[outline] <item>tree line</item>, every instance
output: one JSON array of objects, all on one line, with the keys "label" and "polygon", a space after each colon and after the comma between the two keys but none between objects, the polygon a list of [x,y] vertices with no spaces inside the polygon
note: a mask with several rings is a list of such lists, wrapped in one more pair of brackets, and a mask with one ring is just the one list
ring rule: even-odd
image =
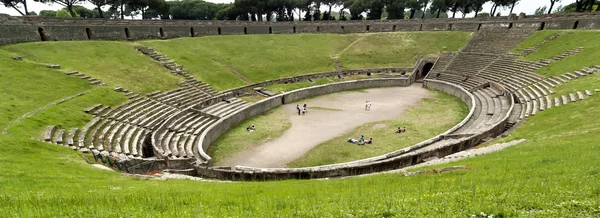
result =
[{"label": "tree line", "polygon": [[[198,20],[236,20],[259,21],[292,21],[296,20],[305,21],[332,20],[361,20],[433,18],[456,17],[458,11],[464,17],[468,14],[474,13],[474,17],[495,16],[500,16],[498,8],[505,8],[510,9],[509,14],[513,13],[514,7],[521,1],[530,1],[528,0],[236,0],[232,3],[226,4],[220,4],[196,0],[179,0],[175,1],[155,0],[32,0],[37,2],[62,5],[64,9],[56,11],[44,10],[39,12],[39,16],[58,17],[75,17],[125,19],[127,17],[140,17],[144,19],[175,19]],[[595,11],[599,11],[600,1],[596,0],[576,0],[575,3],[555,9],[556,13]],[[36,15],[27,9],[27,0],[0,0],[5,7],[13,8],[22,15]],[[562,0],[547,0],[550,4],[549,8],[545,6],[538,8],[535,14],[551,13],[555,4]],[[97,7],[91,10],[79,5],[87,1]],[[490,11],[482,12],[483,6],[488,2],[492,4]],[[336,7],[339,11],[333,11]]]}]

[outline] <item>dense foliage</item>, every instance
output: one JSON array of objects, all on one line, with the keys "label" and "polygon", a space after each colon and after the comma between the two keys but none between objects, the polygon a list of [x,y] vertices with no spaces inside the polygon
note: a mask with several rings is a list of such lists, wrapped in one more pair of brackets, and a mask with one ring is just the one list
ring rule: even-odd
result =
[{"label": "dense foliage", "polygon": [[[523,0],[267,0],[236,0],[232,3],[223,4],[208,2],[201,0],[177,0],[173,1],[157,0],[33,0],[39,2],[62,5],[64,9],[57,11],[42,10],[38,15],[53,17],[113,18],[125,19],[125,17],[148,19],[177,19],[200,20],[237,20],[260,21],[292,21],[296,20],[305,21],[328,20],[356,20],[367,19],[372,20],[385,19],[444,18],[450,16],[454,18],[458,11],[464,17],[472,12],[476,18],[482,10],[484,4],[490,2],[492,6],[490,12],[485,12],[484,16],[500,16],[498,8],[509,8],[512,15],[514,6]],[[598,11],[600,1],[588,0],[576,0],[576,2],[563,7],[556,8],[554,12],[558,13],[573,12]],[[27,10],[27,0],[0,0],[4,6],[15,9],[22,15],[33,14]],[[543,6],[536,10],[536,14],[550,13],[556,3],[562,0],[549,0],[549,7]],[[76,5],[86,1],[97,7],[92,10]]]}]

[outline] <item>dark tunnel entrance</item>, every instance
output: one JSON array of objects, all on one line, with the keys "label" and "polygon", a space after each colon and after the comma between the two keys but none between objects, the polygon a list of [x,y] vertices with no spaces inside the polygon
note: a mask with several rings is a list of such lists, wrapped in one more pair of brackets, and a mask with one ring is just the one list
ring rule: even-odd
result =
[{"label": "dark tunnel entrance", "polygon": [[425,63],[422,70],[420,75],[417,75],[417,78],[420,79],[424,78],[430,71],[432,69],[433,65],[434,64],[430,62],[426,62],[428,63]]}]

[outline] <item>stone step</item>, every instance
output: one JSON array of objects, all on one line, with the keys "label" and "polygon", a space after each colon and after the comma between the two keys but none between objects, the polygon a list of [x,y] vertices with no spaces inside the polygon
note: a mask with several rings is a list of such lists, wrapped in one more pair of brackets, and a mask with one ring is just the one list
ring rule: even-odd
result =
[{"label": "stone step", "polygon": [[72,128],[68,133],[65,138],[65,145],[67,145],[71,147],[74,147],[75,142],[77,134],[78,134],[79,130],[78,128]]},{"label": "stone step", "polygon": [[584,100],[585,98],[585,96],[582,92],[578,91],[577,90],[577,94],[578,100]]},{"label": "stone step", "polygon": [[585,90],[586,95],[590,96],[594,94],[590,91],[588,90],[587,90]]},{"label": "stone step", "polygon": [[577,100],[577,99],[574,93],[569,93],[569,98],[571,102],[576,102]]},{"label": "stone step", "polygon": [[550,96],[545,96],[546,102],[546,107],[547,109],[552,108],[553,104],[552,99]]},{"label": "stone step", "polygon": [[92,113],[98,109],[102,107],[102,104],[97,104],[92,106],[91,106],[85,109],[84,110],[85,113]]},{"label": "stone step", "polygon": [[559,98],[557,97],[555,98],[554,99],[554,106],[557,107],[561,105],[561,102]]},{"label": "stone step", "polygon": [[59,130],[55,131],[54,135],[52,140],[54,140],[51,142],[58,144],[63,144],[64,140],[64,136],[65,130],[63,129],[57,129]]},{"label": "stone step", "polygon": [[561,95],[562,101],[562,105],[568,104],[569,100],[567,96],[563,95]]},{"label": "stone step", "polygon": [[56,129],[56,126],[49,126],[45,128],[43,136],[43,140],[47,142],[51,142],[52,140],[53,135]]}]

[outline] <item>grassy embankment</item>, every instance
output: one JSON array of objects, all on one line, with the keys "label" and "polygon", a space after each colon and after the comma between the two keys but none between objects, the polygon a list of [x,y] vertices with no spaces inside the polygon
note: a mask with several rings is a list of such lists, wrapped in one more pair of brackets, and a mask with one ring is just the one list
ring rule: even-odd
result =
[{"label": "grassy embankment", "polygon": [[70,71],[78,71],[92,77],[99,79],[111,87],[121,86],[137,93],[149,93],[158,90],[168,90],[177,88],[177,82],[182,81],[182,78],[171,74],[167,69],[162,67],[150,58],[136,51],[131,43],[123,42],[89,41],[66,41],[64,42],[52,42],[26,43],[11,45],[0,47],[2,49],[24,57],[26,59],[41,63],[58,64],[62,67],[61,71],[65,72]]},{"label": "grassy embankment", "polygon": [[[163,53],[185,67],[199,79],[212,85],[215,89],[223,90],[244,85],[246,80],[253,83],[274,79],[313,73],[326,72],[335,70],[332,58],[338,56],[343,65],[348,69],[382,67],[411,67],[418,56],[436,56],[442,51],[457,50],[467,41],[470,34],[465,32],[398,32],[394,33],[348,34],[314,34],[268,35],[216,36],[162,40],[142,41],[138,43],[154,48],[158,51]],[[310,83],[293,85],[296,87],[310,86]]]},{"label": "grassy embankment", "polygon": [[[458,99],[452,95],[440,92],[434,92],[434,97],[424,99],[415,106],[411,107],[404,111],[402,115],[392,120],[383,121],[364,124],[356,128],[349,133],[336,137],[321,144],[312,149],[302,157],[288,164],[287,167],[302,167],[322,165],[345,162],[377,156],[410,146],[439,134],[447,130],[462,120],[468,114],[468,108]],[[349,138],[359,138],[363,134],[367,139],[372,137],[376,143],[363,146],[354,146],[345,141]],[[406,127],[409,132],[402,134],[394,133],[397,127]]]},{"label": "grassy embankment", "polygon": [[[528,47],[546,38],[557,33],[563,33],[564,35],[545,44],[538,49],[538,52],[525,56],[524,59],[533,61],[542,58],[549,59],[556,55],[562,54],[564,51],[579,47],[583,47],[582,51],[576,54],[560,60],[540,69],[536,72],[545,76],[554,76],[569,72],[573,72],[581,69],[585,67],[590,67],[596,65],[600,65],[600,43],[595,43],[600,36],[600,31],[572,31],[549,30],[545,31],[538,31],[529,39],[523,43],[520,47]],[[555,93],[552,97],[560,97],[560,95],[566,95],[571,92],[588,90],[592,91],[600,87],[600,74],[594,74],[588,76],[567,82],[568,85],[561,85],[554,88]]]},{"label": "grassy embankment", "polygon": [[[600,97],[594,95],[584,101],[550,109],[529,118],[527,122],[504,140],[527,138],[528,142],[499,152],[454,163],[451,165],[469,165],[470,169],[458,172],[410,177],[392,174],[328,181],[291,181],[236,183],[209,183],[189,181],[150,181],[121,176],[117,173],[104,171],[89,167],[76,151],[36,141],[42,126],[57,123],[46,119],[76,120],[71,115],[80,113],[83,108],[75,105],[63,108],[65,116],[56,118],[54,114],[39,113],[9,129],[8,134],[0,136],[0,209],[4,216],[55,217],[175,216],[179,217],[214,216],[246,217],[250,216],[271,217],[279,216],[320,217],[358,216],[365,217],[440,217],[451,216],[464,217],[484,213],[500,217],[600,217],[600,146],[600,125],[599,121]],[[94,87],[79,79],[65,76],[58,72],[24,62],[12,61],[0,50],[0,99],[0,125],[4,126],[19,116],[43,106],[50,102],[91,89],[95,89],[86,95],[103,91],[98,87]],[[563,89],[574,88],[575,81],[563,85]],[[553,63],[556,69],[568,59]],[[83,95],[70,101],[86,101]],[[582,43],[591,44],[597,40],[586,40]],[[552,74],[561,72],[548,69]],[[105,102],[112,102],[112,97]]]}]

